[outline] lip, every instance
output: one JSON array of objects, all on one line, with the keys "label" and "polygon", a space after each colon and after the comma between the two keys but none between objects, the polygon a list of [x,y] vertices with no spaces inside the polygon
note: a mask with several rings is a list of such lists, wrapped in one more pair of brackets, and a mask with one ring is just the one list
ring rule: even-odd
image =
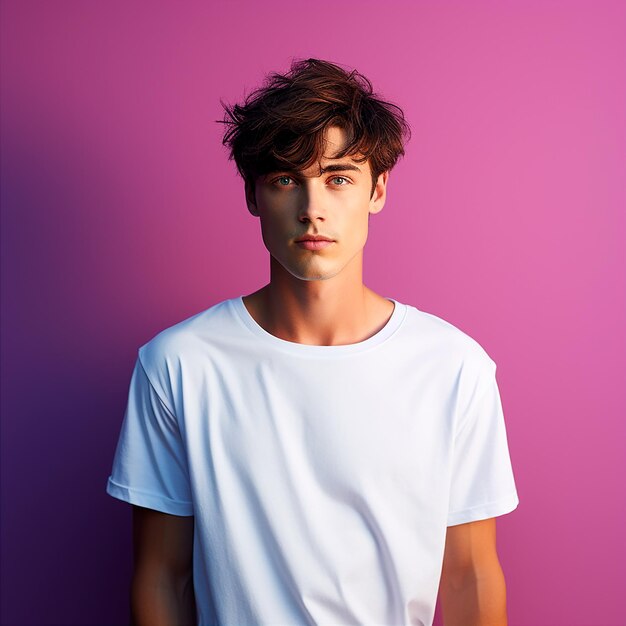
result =
[{"label": "lip", "polygon": [[306,235],[301,238],[295,241],[298,243],[304,241],[327,241],[332,242],[333,240],[327,237],[319,235]]},{"label": "lip", "polygon": [[334,242],[330,240],[322,239],[315,240],[311,239],[306,239],[295,242],[299,246],[308,250],[320,250],[329,246],[333,244]]}]

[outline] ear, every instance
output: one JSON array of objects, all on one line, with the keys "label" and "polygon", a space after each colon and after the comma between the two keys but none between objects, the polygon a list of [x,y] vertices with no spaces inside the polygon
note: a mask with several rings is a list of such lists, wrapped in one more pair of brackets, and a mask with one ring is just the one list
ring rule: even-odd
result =
[{"label": "ear", "polygon": [[370,206],[369,213],[374,214],[379,213],[382,209],[385,203],[386,197],[386,191],[389,174],[389,170],[380,174],[377,180],[374,191],[370,200]]},{"label": "ear", "polygon": [[255,216],[258,216],[258,213],[256,204],[255,189],[254,182],[246,179],[245,186],[245,195],[247,207],[250,213]]}]

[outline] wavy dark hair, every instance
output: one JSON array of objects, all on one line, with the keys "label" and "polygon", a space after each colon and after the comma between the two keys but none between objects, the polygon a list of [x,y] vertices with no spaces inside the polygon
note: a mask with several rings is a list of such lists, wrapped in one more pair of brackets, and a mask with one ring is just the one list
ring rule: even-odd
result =
[{"label": "wavy dark hair", "polygon": [[381,99],[373,91],[371,82],[355,70],[347,71],[331,62],[310,58],[292,62],[290,71],[284,74],[269,73],[263,86],[248,94],[243,104],[228,105],[220,101],[225,111],[224,119],[217,121],[226,125],[222,143],[230,150],[229,160],[234,160],[240,176],[253,187],[256,178],[278,170],[298,171],[306,169],[316,162],[320,162],[324,152],[324,133],[329,126],[338,126],[345,131],[347,140],[343,150],[333,156],[338,159],[348,155],[358,162],[369,160],[372,176],[372,194],[379,175],[393,168],[400,156],[404,155],[404,146],[410,137],[410,128],[400,107]]}]

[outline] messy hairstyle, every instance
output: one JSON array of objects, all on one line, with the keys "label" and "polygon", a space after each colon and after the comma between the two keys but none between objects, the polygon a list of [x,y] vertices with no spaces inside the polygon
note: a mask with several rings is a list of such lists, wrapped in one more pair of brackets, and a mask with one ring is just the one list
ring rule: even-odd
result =
[{"label": "messy hairstyle", "polygon": [[348,72],[337,65],[326,61],[311,58],[306,60],[294,60],[288,73],[282,74],[272,73],[267,76],[265,84],[248,95],[243,104],[228,105],[222,102],[225,113],[223,120],[217,120],[226,126],[222,142],[230,151],[229,159],[235,161],[239,173],[253,188],[256,178],[278,170],[298,171],[306,169],[316,162],[320,163],[324,152],[324,133],[329,126],[338,126],[346,132],[346,145],[333,158],[352,156],[357,163],[369,160],[372,177],[372,194],[379,175],[393,168],[400,156],[404,155],[404,144],[410,137],[410,128],[400,107],[379,98],[373,91],[371,82],[355,70]]}]

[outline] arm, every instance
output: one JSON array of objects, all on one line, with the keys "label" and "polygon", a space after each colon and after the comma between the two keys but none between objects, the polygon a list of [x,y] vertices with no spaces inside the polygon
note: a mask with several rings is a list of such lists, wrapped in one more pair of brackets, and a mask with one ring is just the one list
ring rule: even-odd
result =
[{"label": "arm", "polygon": [[445,626],[507,626],[506,601],[506,590],[504,576],[498,558],[496,548],[496,518],[482,520],[448,527],[447,531],[442,572],[439,593]]},{"label": "arm", "polygon": [[171,515],[154,510],[133,505],[133,527],[134,569],[131,587],[131,622],[133,626],[148,626],[195,625],[197,620],[193,584],[193,547],[194,517]]}]

